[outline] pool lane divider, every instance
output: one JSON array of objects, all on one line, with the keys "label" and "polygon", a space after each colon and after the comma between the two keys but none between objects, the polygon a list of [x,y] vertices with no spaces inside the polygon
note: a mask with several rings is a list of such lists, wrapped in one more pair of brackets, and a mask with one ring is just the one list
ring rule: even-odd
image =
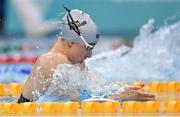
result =
[{"label": "pool lane divider", "polygon": [[[157,96],[157,100],[163,101],[170,100],[180,100],[180,82],[178,81],[162,82],[158,82],[154,81],[156,82],[135,82],[131,84],[138,85],[143,85],[145,86],[141,89],[138,90],[142,91],[146,91],[148,92],[155,93]],[[8,84],[0,83],[0,96],[6,96],[10,94],[14,96],[20,96],[21,93],[23,88],[23,84],[17,83],[10,83]]]},{"label": "pool lane divider", "polygon": [[0,97],[3,96],[13,95],[14,96],[20,96],[22,92],[23,86],[23,84],[18,83],[14,83],[6,84],[0,83]]},{"label": "pool lane divider", "polygon": [[20,57],[1,57],[0,59],[0,63],[10,64],[11,63],[35,63],[35,61],[36,61],[38,57],[37,56],[33,56],[29,57],[31,56],[27,57],[23,57],[19,56]]},{"label": "pool lane divider", "polygon": [[[142,102],[138,101],[110,102],[87,102],[83,101],[81,102],[48,102],[40,104],[34,102],[17,104],[19,103],[0,103],[0,115],[70,115],[77,116],[81,115],[90,116],[97,116],[106,115],[110,116],[127,115],[136,115],[136,116],[140,115],[144,116],[151,115],[149,116],[158,115],[180,115],[180,101],[169,101],[165,102],[161,101],[148,101]],[[162,105],[162,102],[164,106],[160,106]]]}]

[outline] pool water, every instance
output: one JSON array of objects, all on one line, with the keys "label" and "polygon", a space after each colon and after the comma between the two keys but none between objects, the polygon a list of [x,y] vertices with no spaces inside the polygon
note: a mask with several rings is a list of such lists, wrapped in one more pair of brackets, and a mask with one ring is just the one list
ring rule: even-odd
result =
[{"label": "pool water", "polygon": [[[101,97],[107,95],[112,95],[118,93],[116,92],[121,92],[124,86],[120,85],[117,85],[113,82],[118,81],[130,82],[137,81],[147,81],[145,82],[154,81],[179,81],[180,79],[180,45],[180,21],[173,24],[163,26],[155,30],[154,24],[155,20],[154,19],[150,19],[147,24],[143,25],[140,30],[134,41],[134,48],[128,48],[123,46],[118,49],[114,51],[108,51],[98,54],[91,58],[86,61],[87,66],[91,71],[91,69],[95,71],[95,73],[91,74],[87,72],[83,73],[83,77],[79,74],[78,68],[69,71],[69,68],[61,68],[57,68],[54,77],[54,81],[44,96],[41,96],[41,94],[37,94],[40,96],[39,102],[49,101],[67,101],[62,99],[61,100],[57,100],[57,96],[64,95],[63,92],[54,89],[60,85],[57,83],[63,83],[64,81],[61,76],[60,69],[66,72],[70,72],[71,76],[74,74],[73,77],[68,77],[71,82],[67,83],[64,83],[63,87],[65,92],[73,90],[79,90],[81,95],[82,99],[87,99],[93,96],[99,96]],[[27,76],[21,79],[21,77],[13,77],[5,79],[1,76],[0,80],[4,82],[16,81],[24,83]],[[85,90],[89,92],[87,94],[83,94]],[[52,95],[55,90],[56,97]],[[74,99],[70,96],[69,100]],[[13,75],[11,74],[7,72],[7,74]],[[72,87],[66,87],[70,85]],[[99,81],[96,79],[101,79]]]}]

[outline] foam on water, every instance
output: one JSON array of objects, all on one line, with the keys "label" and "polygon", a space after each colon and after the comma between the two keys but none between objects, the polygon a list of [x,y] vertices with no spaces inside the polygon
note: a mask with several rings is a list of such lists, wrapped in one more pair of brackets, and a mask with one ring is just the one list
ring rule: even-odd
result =
[{"label": "foam on water", "polygon": [[[150,19],[147,24],[146,24],[140,29],[140,33],[135,39],[134,43],[134,47],[130,50],[123,47],[123,48],[124,49],[120,48],[118,50],[101,54],[97,56],[86,61],[87,64],[89,68],[94,69],[98,72],[105,78],[112,81],[113,80],[124,81],[128,82],[129,81],[163,81],[180,80],[180,32],[180,22],[167,26],[162,27],[160,28],[156,31],[154,31],[154,19]],[[127,54],[122,54],[124,53],[129,53]]]},{"label": "foam on water", "polygon": [[42,103],[40,102],[49,101],[59,101],[76,100],[80,100],[89,98],[94,97],[101,97],[113,95],[117,94],[123,91],[124,85],[119,84],[109,81],[107,81],[95,72],[86,68],[82,71],[80,69],[78,65],[62,64],[58,66],[53,75],[53,79],[49,88],[47,92],[42,96],[40,98],[37,102]]}]

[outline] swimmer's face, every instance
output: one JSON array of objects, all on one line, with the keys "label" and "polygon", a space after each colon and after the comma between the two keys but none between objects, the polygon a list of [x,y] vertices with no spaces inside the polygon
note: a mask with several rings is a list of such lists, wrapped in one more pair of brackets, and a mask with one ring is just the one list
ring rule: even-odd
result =
[{"label": "swimmer's face", "polygon": [[92,55],[92,50],[86,50],[86,47],[84,43],[72,43],[72,44],[69,51],[69,59],[74,63],[81,63],[86,59],[91,57]]}]

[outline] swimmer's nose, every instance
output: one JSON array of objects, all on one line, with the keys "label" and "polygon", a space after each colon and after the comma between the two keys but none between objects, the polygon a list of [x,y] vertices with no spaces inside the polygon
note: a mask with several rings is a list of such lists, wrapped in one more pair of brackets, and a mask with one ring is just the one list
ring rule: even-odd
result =
[{"label": "swimmer's nose", "polygon": [[92,51],[88,51],[86,57],[86,58],[90,58],[92,55]]}]

